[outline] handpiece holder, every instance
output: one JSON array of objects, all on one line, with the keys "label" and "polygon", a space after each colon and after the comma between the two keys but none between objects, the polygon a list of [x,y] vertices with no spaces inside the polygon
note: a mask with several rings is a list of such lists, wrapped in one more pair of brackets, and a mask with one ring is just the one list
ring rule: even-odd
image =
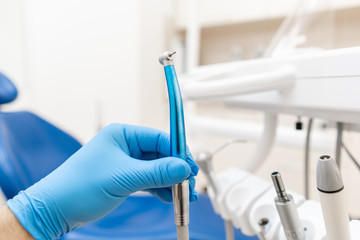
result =
[{"label": "handpiece holder", "polygon": [[[187,151],[186,146],[186,142],[184,120],[183,107],[181,94],[174,66],[173,59],[174,52],[166,51],[159,57],[159,61],[164,67],[168,90],[170,110],[170,141],[171,155],[182,159],[186,162]],[[178,238],[185,239],[189,237],[183,235],[185,234],[179,233],[180,229],[184,230],[183,227],[187,227],[189,223],[189,184],[187,179],[184,182],[174,185],[172,189],[173,198],[174,204],[175,222],[178,229]]]},{"label": "handpiece holder", "polygon": [[321,206],[322,208],[325,225],[327,233],[327,240],[350,240],[351,238],[349,223],[349,219],[346,195],[340,171],[334,159],[327,155],[322,155],[318,160],[316,174],[317,187],[319,192]]}]

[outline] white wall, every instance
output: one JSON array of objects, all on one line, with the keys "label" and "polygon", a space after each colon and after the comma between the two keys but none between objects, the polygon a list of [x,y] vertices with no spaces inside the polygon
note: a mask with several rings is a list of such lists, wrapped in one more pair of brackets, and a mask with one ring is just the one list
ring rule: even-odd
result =
[{"label": "white wall", "polygon": [[[270,20],[276,18],[281,18],[292,12],[297,8],[300,1],[314,4],[315,2],[316,9],[330,9],[328,8],[341,9],[354,7],[358,7],[360,4],[359,0],[310,0],[306,1],[302,0],[243,0],[195,0],[198,1],[199,11],[198,17],[200,25],[203,27],[217,26],[229,24],[235,24],[254,21]],[[188,14],[188,1],[180,0],[176,0],[178,12],[177,25],[180,28],[186,28],[186,18]]]},{"label": "white wall", "polygon": [[[140,24],[140,40],[138,48],[140,49],[139,56],[139,70],[141,86],[139,88],[140,92],[141,112],[142,125],[144,125],[168,131],[168,102],[166,82],[163,67],[158,61],[158,57],[163,51],[174,49],[178,52],[172,45],[172,40],[174,37],[174,24],[175,14],[173,1],[165,0],[155,0],[150,1],[144,0],[139,0]],[[178,69],[180,57],[178,53],[176,67]]]},{"label": "white wall", "polygon": [[158,127],[163,126],[166,112],[163,75],[161,66],[156,59],[163,50],[166,41],[165,26],[172,8],[171,1],[160,0],[148,2],[144,0],[130,1],[106,0],[75,0],[54,1],[42,0],[24,1],[0,0],[0,13],[5,12],[0,19],[0,34],[4,29],[13,31],[0,41],[0,54],[0,65],[0,69],[6,73],[18,84],[20,97],[16,103],[8,106],[7,110],[25,108],[36,112],[53,123],[70,132],[84,142],[90,139],[96,132],[99,124],[104,125],[111,122],[117,122],[146,125]]},{"label": "white wall", "polygon": [[0,3],[0,70],[13,79],[20,87],[24,87],[24,61],[23,40],[23,24],[21,10],[21,1],[17,0],[7,1],[1,0]]}]

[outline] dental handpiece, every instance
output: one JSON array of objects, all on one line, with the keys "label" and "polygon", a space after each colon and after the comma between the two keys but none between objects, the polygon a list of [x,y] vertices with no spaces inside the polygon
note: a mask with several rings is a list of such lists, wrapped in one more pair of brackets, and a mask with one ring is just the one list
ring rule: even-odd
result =
[{"label": "dental handpiece", "polygon": [[349,223],[350,221],[349,217],[348,212],[344,187],[341,176],[340,171],[334,159],[329,156],[325,155],[319,158],[318,160],[316,173],[317,187],[319,191],[320,199],[327,235],[327,240],[349,240],[351,239]]},{"label": "dental handpiece", "polygon": [[[181,94],[174,66],[173,59],[174,52],[165,51],[159,58],[159,61],[164,67],[168,90],[170,110],[170,140],[171,156],[178,157],[186,161],[187,154],[185,132],[183,108]],[[172,191],[174,206],[175,223],[177,227],[177,238],[180,240],[188,240],[189,238],[188,226],[189,222],[189,183],[187,179],[181,183],[177,184],[172,187]]]},{"label": "dental handpiece", "polygon": [[289,240],[305,240],[305,235],[304,227],[302,224],[299,216],[297,210],[293,197],[289,194],[287,194],[280,174],[279,172],[273,172],[271,175],[275,188],[277,195],[275,198],[275,203],[285,234],[286,238]]}]

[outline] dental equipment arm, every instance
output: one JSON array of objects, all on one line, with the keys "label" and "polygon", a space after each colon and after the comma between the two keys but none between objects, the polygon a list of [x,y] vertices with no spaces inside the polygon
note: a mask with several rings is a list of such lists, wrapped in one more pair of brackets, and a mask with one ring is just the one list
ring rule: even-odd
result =
[{"label": "dental equipment arm", "polygon": [[345,193],[341,175],[338,167],[334,159],[329,156],[325,155],[320,157],[318,161],[316,173],[317,187],[319,191],[321,206],[325,223],[327,235],[327,240],[349,240],[351,239],[349,223],[350,221],[347,206]]},{"label": "dental equipment arm", "polygon": [[[264,73],[261,73],[249,75],[240,75],[235,77],[225,72],[215,77],[211,76],[204,77],[202,80],[201,77],[191,79],[191,76],[183,86],[184,98],[190,100],[218,99],[226,97],[235,96],[272,91],[285,91],[295,85],[296,79],[296,69],[290,65],[286,65]],[[263,136],[260,141],[256,150],[251,158],[245,163],[243,167],[246,171],[255,172],[265,161],[272,148],[275,137],[277,126],[277,115],[270,112],[265,112]]]},{"label": "dental equipment arm", "polygon": [[242,76],[226,76],[225,74],[217,79],[195,79],[192,81],[188,80],[186,84],[183,87],[184,96],[186,99],[195,100],[217,98],[244,95],[254,93],[258,93],[277,90],[277,91],[281,91],[287,88],[291,88],[295,84],[296,80],[295,76],[296,72],[294,67],[288,65],[266,72]]},{"label": "dental equipment arm", "polygon": [[[164,67],[168,90],[170,110],[170,141],[171,155],[186,160],[187,151],[186,146],[184,118],[181,94],[173,62],[173,56],[175,52],[171,53],[167,51],[162,54],[159,58],[159,61]],[[175,222],[177,229],[177,236],[178,240],[189,240],[189,232],[188,228],[189,222],[189,181],[186,180],[181,183],[174,185],[172,189],[174,208]]]},{"label": "dental equipment arm", "polygon": [[279,172],[273,172],[271,175],[277,194],[277,196],[275,199],[275,203],[285,234],[286,238],[289,240],[305,240],[305,235],[304,228],[301,222],[293,197],[289,194],[287,194],[280,174]]}]

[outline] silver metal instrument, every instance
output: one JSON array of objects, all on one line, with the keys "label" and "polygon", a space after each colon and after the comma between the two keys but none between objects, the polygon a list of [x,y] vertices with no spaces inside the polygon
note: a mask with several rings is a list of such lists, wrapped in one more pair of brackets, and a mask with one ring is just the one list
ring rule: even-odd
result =
[{"label": "silver metal instrument", "polygon": [[296,206],[292,196],[289,194],[287,194],[280,174],[279,172],[273,172],[271,175],[275,188],[277,195],[275,198],[275,203],[285,234],[286,238],[289,240],[305,240],[305,231],[298,214]]}]

